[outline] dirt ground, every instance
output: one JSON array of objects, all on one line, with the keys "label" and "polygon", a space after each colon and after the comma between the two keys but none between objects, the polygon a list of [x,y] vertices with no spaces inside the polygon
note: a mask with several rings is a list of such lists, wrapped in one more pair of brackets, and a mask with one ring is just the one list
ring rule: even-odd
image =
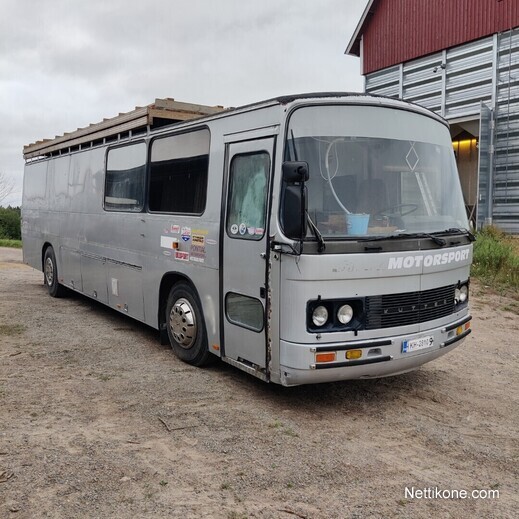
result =
[{"label": "dirt ground", "polygon": [[[0,248],[0,518],[160,517],[277,518],[449,517],[517,517],[519,457],[518,368],[519,300],[492,293],[489,288],[472,284],[473,333],[458,349],[412,373],[391,378],[290,388],[268,385],[221,362],[208,369],[192,368],[174,357],[168,346],[161,346],[155,331],[75,293],[64,299],[50,299],[42,283],[42,274],[21,264],[21,251]],[[445,499],[449,490],[498,491],[499,497],[484,499]],[[404,493],[406,488],[423,490],[428,498]]]}]

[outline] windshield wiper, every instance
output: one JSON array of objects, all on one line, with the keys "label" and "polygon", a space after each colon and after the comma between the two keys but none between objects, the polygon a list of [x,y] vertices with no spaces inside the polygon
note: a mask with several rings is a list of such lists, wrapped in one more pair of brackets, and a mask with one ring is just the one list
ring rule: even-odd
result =
[{"label": "windshield wiper", "polygon": [[476,236],[469,230],[464,228],[451,228],[433,233],[434,234],[462,234],[468,238],[470,242],[474,242],[476,240]]},{"label": "windshield wiper", "polygon": [[320,232],[317,227],[312,220],[308,212],[306,212],[307,218],[307,219],[309,226],[317,240],[318,244],[318,252],[321,253],[325,250],[326,247],[325,242]]},{"label": "windshield wiper", "polygon": [[392,240],[406,238],[427,238],[432,240],[436,244],[441,247],[445,246],[447,242],[443,239],[436,236],[432,234],[426,233],[403,233],[386,236],[379,236],[371,238],[368,237],[364,238],[358,239],[358,241],[375,241]]}]

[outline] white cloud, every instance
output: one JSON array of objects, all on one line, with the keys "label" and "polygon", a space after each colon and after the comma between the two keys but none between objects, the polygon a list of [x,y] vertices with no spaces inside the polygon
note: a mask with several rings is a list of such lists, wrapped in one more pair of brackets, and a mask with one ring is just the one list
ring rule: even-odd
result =
[{"label": "white cloud", "polygon": [[23,169],[22,150],[24,144],[63,133],[154,101],[155,97],[173,97],[178,100],[213,105],[235,106],[289,93],[338,90],[359,91],[363,86],[358,59],[344,56],[343,52],[367,0],[264,0],[260,3],[240,0],[174,0],[89,0],[50,0],[43,2],[28,0],[3,0],[0,24],[0,136],[0,171],[16,179],[18,194],[8,202],[20,204]]}]

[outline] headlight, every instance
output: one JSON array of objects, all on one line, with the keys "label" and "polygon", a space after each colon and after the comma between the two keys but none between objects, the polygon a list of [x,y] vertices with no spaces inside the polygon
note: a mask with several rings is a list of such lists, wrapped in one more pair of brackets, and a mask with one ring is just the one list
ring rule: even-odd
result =
[{"label": "headlight", "polygon": [[317,306],[313,311],[312,316],[312,320],[314,324],[314,325],[319,327],[324,325],[327,322],[328,318],[328,312],[325,306],[320,305],[322,306]]},{"label": "headlight", "polygon": [[466,301],[468,297],[468,289],[467,285],[464,285],[460,288],[459,293],[459,301],[462,303]]},{"label": "headlight", "polygon": [[455,291],[455,295],[454,300],[455,304],[457,304],[464,303],[468,298],[468,286],[463,284],[460,288],[456,288]]},{"label": "headlight", "polygon": [[337,317],[340,322],[340,323],[345,324],[349,323],[353,317],[353,310],[351,306],[347,304],[341,306],[337,312]]},{"label": "headlight", "polygon": [[455,291],[455,295],[454,299],[456,305],[457,304],[460,302],[461,295],[461,292],[459,288],[456,288]]}]

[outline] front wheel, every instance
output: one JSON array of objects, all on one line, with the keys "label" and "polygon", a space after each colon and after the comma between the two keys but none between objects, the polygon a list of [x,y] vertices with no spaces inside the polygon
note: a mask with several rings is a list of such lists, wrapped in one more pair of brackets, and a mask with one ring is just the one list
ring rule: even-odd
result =
[{"label": "front wheel", "polygon": [[58,282],[58,272],[55,254],[51,245],[45,251],[43,264],[44,282],[47,287],[48,293],[53,297],[62,297],[65,293],[65,288]]},{"label": "front wheel", "polygon": [[208,350],[207,336],[200,302],[196,293],[188,283],[180,282],[172,287],[168,299],[166,309],[166,326],[171,346],[176,356],[188,363],[197,366],[201,366],[209,363],[212,356]]}]

